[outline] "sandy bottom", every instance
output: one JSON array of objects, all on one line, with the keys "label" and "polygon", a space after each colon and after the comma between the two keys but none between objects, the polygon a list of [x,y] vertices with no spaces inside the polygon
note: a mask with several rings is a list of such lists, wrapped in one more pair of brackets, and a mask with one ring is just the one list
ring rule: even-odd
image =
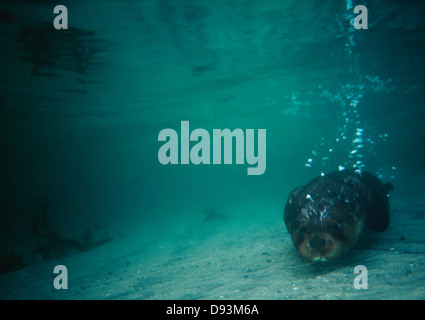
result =
[{"label": "sandy bottom", "polygon": [[[234,221],[227,223],[225,219],[206,222],[201,219],[188,228],[175,227],[175,233],[154,233],[149,237],[127,236],[86,252],[75,254],[59,260],[39,263],[16,272],[0,275],[0,299],[425,299],[425,197],[416,199],[395,199],[392,203],[392,220],[390,228],[384,233],[369,232],[352,252],[338,263],[307,263],[300,259],[291,242],[282,220],[244,221],[243,225]],[[68,290],[56,290],[53,286],[53,267],[60,263],[68,268]],[[354,289],[353,282],[356,276],[353,272],[355,265],[365,265],[368,271],[368,289]]]}]

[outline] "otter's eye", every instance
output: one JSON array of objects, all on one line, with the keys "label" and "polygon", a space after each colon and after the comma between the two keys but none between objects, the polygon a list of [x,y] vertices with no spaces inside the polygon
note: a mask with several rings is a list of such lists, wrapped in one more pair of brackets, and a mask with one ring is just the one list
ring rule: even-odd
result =
[{"label": "otter's eye", "polygon": [[329,231],[334,234],[336,234],[340,232],[342,227],[342,224],[337,222],[332,223],[329,227]]}]

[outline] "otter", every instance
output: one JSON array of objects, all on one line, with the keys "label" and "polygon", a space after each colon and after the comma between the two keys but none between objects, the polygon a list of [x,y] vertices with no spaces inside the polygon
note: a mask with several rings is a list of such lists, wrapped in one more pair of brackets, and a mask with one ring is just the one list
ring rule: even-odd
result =
[{"label": "otter", "polygon": [[284,212],[284,221],[293,243],[302,257],[307,260],[314,261],[322,261],[333,260],[340,257],[356,244],[359,237],[366,228],[370,228],[376,231],[381,232],[386,230],[390,221],[388,192],[394,188],[390,181],[384,184],[376,177],[368,172],[356,170],[342,170],[327,174],[314,179],[306,185],[296,188],[291,192],[287,201]]}]

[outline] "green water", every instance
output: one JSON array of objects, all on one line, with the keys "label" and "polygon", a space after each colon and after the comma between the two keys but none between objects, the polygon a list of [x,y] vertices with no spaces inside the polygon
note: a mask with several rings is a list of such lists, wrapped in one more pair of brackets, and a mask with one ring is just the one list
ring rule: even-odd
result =
[{"label": "green water", "polygon": [[[369,29],[355,30],[349,21],[355,16],[344,1],[183,1],[64,1],[69,13],[69,30],[56,30],[53,26],[53,3],[42,1],[6,1],[0,5],[1,70],[0,75],[0,182],[0,244],[3,251],[28,250],[34,245],[27,216],[38,210],[36,195],[46,196],[54,205],[52,225],[64,237],[76,237],[90,226],[107,226],[123,234],[136,235],[147,243],[160,234],[172,238],[193,237],[202,242],[202,232],[185,232],[208,217],[208,210],[215,212],[214,223],[231,225],[234,233],[260,222],[271,222],[286,232],[282,219],[284,205],[290,191],[321,173],[356,164],[394,184],[394,195],[421,199],[424,194],[424,110],[425,39],[424,4],[420,2],[384,1],[367,2]],[[171,128],[179,132],[183,120],[189,121],[191,129],[202,128],[212,133],[213,129],[267,129],[267,166],[264,175],[247,175],[247,164],[163,165],[158,161],[158,134],[162,129]],[[360,127],[363,143],[353,142]]]}]

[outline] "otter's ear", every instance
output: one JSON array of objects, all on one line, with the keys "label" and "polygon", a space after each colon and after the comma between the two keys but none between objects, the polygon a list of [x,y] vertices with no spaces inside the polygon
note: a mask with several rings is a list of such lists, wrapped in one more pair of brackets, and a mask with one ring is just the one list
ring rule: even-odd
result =
[{"label": "otter's ear", "polygon": [[284,211],[284,221],[289,232],[291,233],[293,228],[294,228],[294,222],[298,219],[296,219],[298,212],[299,207],[300,209],[300,203],[298,198],[301,191],[303,187],[298,187],[291,192],[286,203],[286,205]]},{"label": "otter's ear", "polygon": [[298,207],[300,204],[298,200],[298,198],[303,188],[304,187],[298,187],[294,189],[290,194],[287,201],[287,206],[294,206]]}]

